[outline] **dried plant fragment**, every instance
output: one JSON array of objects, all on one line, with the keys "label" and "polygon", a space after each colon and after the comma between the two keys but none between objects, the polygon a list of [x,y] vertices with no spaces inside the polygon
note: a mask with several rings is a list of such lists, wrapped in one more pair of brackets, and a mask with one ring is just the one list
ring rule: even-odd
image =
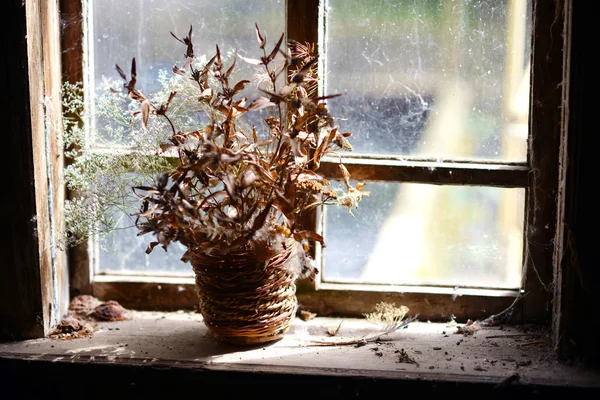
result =
[{"label": "dried plant fragment", "polygon": [[67,315],[51,332],[48,337],[57,340],[67,340],[81,338],[91,337],[96,330],[90,323],[85,320],[72,315]]},{"label": "dried plant fragment", "polygon": [[113,300],[110,300],[99,305],[95,307],[91,315],[95,320],[100,321],[119,321],[128,320],[132,318],[131,312],[122,307],[119,303]]},{"label": "dried plant fragment", "polygon": [[405,306],[396,307],[394,303],[379,302],[381,303],[376,304],[374,312],[364,314],[366,318],[369,322],[381,323],[385,323],[387,325],[391,324],[395,324],[401,321],[409,311],[409,308]]},{"label": "dried plant fragment", "polygon": [[481,329],[481,325],[479,321],[474,322],[470,319],[468,319],[468,320],[464,326],[459,326],[457,327],[457,331],[454,333],[461,334],[462,334],[466,336],[472,335],[476,332]]},{"label": "dried plant fragment", "polygon": [[327,335],[333,337],[331,336],[335,336],[338,334],[339,330],[340,329],[343,322],[343,321],[344,320],[340,321],[339,325],[336,326],[338,327],[328,327],[327,330]]},{"label": "dried plant fragment", "polygon": [[412,357],[408,355],[404,349],[399,349],[401,350],[396,350],[395,353],[398,353],[398,359],[395,363],[415,364],[418,368],[419,367],[419,363]]},{"label": "dried plant fragment", "polygon": [[70,303],[69,308],[69,312],[78,318],[89,319],[92,312],[98,306],[102,303],[99,299],[90,295],[80,295],[73,298]]},{"label": "dried plant fragment", "polygon": [[315,313],[313,313],[307,310],[300,310],[298,314],[298,315],[303,321],[307,321],[312,319],[316,317],[318,315]]}]

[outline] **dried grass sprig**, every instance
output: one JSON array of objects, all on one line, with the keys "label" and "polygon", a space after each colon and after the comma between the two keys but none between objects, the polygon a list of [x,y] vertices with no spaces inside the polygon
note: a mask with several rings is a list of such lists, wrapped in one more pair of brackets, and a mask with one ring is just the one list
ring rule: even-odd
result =
[{"label": "dried grass sprig", "polygon": [[309,343],[315,346],[342,346],[351,345],[360,346],[365,345],[368,343],[378,341],[381,337],[394,332],[407,326],[412,322],[418,319],[419,315],[418,314],[404,320],[400,319],[386,326],[372,334],[361,338],[351,339],[342,339],[332,338],[329,340],[310,340]]}]

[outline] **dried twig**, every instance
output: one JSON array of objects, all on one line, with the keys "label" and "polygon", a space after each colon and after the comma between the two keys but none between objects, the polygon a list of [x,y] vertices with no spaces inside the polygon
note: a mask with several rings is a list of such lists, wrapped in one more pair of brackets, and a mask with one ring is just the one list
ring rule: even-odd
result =
[{"label": "dried twig", "polygon": [[399,322],[390,327],[387,327],[383,330],[369,336],[358,339],[340,340],[332,340],[328,341],[318,340],[312,340],[308,341],[313,345],[318,346],[332,346],[355,345],[364,345],[370,342],[377,341],[380,337],[391,333],[406,326],[417,319],[419,315],[418,314],[414,316]]},{"label": "dried twig", "polygon": [[533,333],[531,334],[517,334],[499,335],[488,336],[484,337],[487,339],[498,338],[506,338],[517,337],[536,336],[540,336],[537,334],[533,334]]}]

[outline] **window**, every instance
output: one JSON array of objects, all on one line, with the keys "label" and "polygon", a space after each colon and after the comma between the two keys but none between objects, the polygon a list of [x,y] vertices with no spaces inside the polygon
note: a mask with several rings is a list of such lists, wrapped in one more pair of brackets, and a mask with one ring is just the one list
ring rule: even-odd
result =
[{"label": "window", "polygon": [[[133,55],[140,65],[152,65],[140,71],[139,82],[151,83],[160,69],[170,70],[178,48],[164,44],[171,39],[168,31],[183,32],[192,22],[196,49],[211,49],[214,44],[250,50],[254,48],[253,26],[256,21],[272,38],[285,29],[288,38],[320,44],[322,91],[345,95],[328,105],[346,118],[342,129],[353,132],[354,152],[343,155],[354,180],[366,181],[371,194],[355,213],[356,221],[343,210],[327,209],[313,219],[324,232],[327,248],[316,250],[323,263],[317,284],[302,283],[299,287],[300,303],[320,314],[335,312],[359,315],[381,299],[405,304],[426,318],[479,317],[503,310],[521,293],[532,293],[522,302],[521,314],[529,319],[546,315],[547,285],[551,282],[558,168],[557,162],[560,142],[560,117],[548,118],[542,107],[560,107],[560,93],[544,89],[562,80],[562,67],[544,62],[550,54],[560,58],[561,47],[539,33],[552,29],[552,9],[528,1],[456,0],[400,1],[382,0],[365,2],[356,0],[245,2],[152,1],[70,0],[65,4],[83,4],[84,22],[78,34],[86,38],[87,88],[98,86],[102,75],[114,75],[114,64],[126,65]],[[115,254],[94,250],[89,258],[81,251],[73,275],[76,289],[119,300],[130,306],[173,308],[196,305],[190,268],[178,261],[178,254],[153,252],[154,261],[144,257],[145,242],[134,241],[131,229],[114,240],[122,249]],[[322,163],[321,172],[331,180],[338,178],[335,160]]]}]

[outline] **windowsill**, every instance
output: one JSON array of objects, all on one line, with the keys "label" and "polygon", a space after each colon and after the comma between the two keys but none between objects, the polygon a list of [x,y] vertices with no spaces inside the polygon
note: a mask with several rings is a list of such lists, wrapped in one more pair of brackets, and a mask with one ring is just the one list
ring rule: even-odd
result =
[{"label": "windowsill", "polygon": [[[361,319],[344,319],[336,338],[328,338],[326,328],[336,328],[342,319],[318,317],[308,321],[296,319],[285,338],[274,344],[247,349],[219,343],[203,324],[201,316],[195,313],[135,312],[132,321],[97,323],[98,331],[90,338],[68,340],[40,339],[0,344],[0,373],[25,380],[34,378],[28,368],[45,365],[38,373],[54,375],[51,369],[71,366],[70,378],[84,377],[88,373],[86,367],[113,366],[99,370],[108,371],[127,366],[130,375],[115,376],[111,384],[113,389],[120,378],[139,387],[153,385],[157,371],[186,374],[193,373],[194,379],[203,379],[196,373],[205,372],[209,382],[218,382],[220,375],[237,374],[238,382],[257,383],[261,380],[294,381],[301,383],[304,378],[323,383],[336,381],[336,385],[355,385],[358,378],[362,385],[435,382],[436,387],[446,386],[451,389],[463,388],[489,390],[518,376],[510,387],[528,390],[600,390],[600,371],[557,362],[547,338],[512,328],[483,328],[470,337],[455,333],[458,327],[443,323],[413,322],[407,327],[366,345],[324,346],[311,345],[310,340],[358,339],[377,331],[375,326]],[[419,364],[401,363],[399,355],[401,348]],[[146,377],[144,371],[152,371]]]}]

